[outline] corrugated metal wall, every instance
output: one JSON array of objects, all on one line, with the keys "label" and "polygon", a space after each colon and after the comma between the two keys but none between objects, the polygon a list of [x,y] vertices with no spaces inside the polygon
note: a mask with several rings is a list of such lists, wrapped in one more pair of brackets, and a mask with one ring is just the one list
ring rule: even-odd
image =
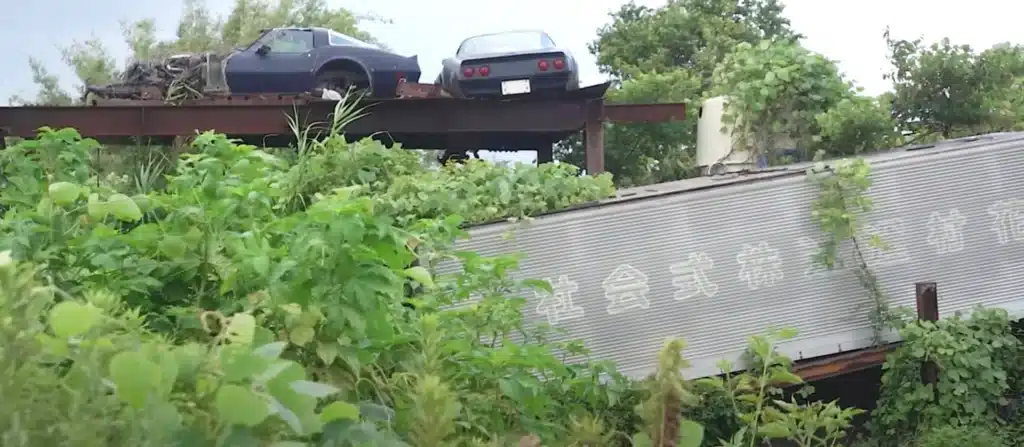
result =
[{"label": "corrugated metal wall", "polygon": [[[799,337],[779,347],[797,360],[860,348],[870,345],[869,300],[851,270],[823,272],[812,262],[820,232],[810,218],[810,205],[819,192],[797,168],[794,175],[719,181],[722,185],[693,191],[693,186],[714,183],[707,178],[680,182],[675,193],[543,216],[515,230],[514,239],[507,239],[510,223],[476,227],[461,247],[487,256],[518,251],[527,254],[518,277],[549,279],[560,296],[530,296],[527,319],[547,321],[568,331],[567,338],[581,338],[597,358],[614,360],[622,372],[639,377],[654,370],[656,353],[667,337],[685,338],[691,377],[717,374],[717,360],[738,358],[749,336],[778,326],[799,329]],[[939,147],[883,154],[872,158],[874,212],[868,217],[871,232],[877,232],[891,246],[889,251],[866,249],[869,262],[894,304],[914,307],[914,282],[937,281],[942,315],[979,305],[1024,306],[1024,134],[1001,134],[964,142],[948,142]]]}]

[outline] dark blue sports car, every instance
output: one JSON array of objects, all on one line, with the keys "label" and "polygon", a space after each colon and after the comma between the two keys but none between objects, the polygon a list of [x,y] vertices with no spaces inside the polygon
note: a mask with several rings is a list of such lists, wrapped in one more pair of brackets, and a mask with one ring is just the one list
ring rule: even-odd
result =
[{"label": "dark blue sports car", "polygon": [[253,42],[226,55],[211,53],[175,55],[160,61],[135,62],[127,68],[118,84],[87,87],[87,103],[89,94],[98,99],[172,99],[185,91],[209,94],[307,93],[323,89],[342,93],[351,88],[363,91],[373,98],[395,98],[397,86],[403,82],[418,83],[421,73],[417,56],[406,57],[330,29],[316,28],[285,27],[266,30]]}]

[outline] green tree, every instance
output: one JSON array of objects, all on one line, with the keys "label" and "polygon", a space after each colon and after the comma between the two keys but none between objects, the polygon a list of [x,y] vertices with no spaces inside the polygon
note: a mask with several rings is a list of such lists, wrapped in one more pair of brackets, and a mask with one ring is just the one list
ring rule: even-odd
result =
[{"label": "green tree", "polygon": [[[596,56],[599,69],[610,76],[617,86],[608,95],[609,102],[685,102],[692,111],[699,108],[701,97],[712,85],[714,69],[740,42],[756,43],[764,39],[789,39],[799,37],[790,27],[789,21],[782,15],[783,7],[777,0],[671,0],[663,7],[655,9],[629,2],[611,15],[611,22],[600,29],[596,40],[589,45],[589,50]],[[606,131],[606,168],[613,173],[619,185],[639,185],[686,178],[694,174],[695,144],[695,113],[683,123],[612,125]],[[574,163],[582,163],[582,143],[576,140],[561,145],[557,152],[559,159]]]},{"label": "green tree", "polygon": [[[326,0],[236,0],[232,11],[225,17],[219,17],[211,13],[204,0],[185,0],[175,38],[167,41],[157,39],[154,19],[145,19],[132,22],[122,21],[122,36],[130,51],[129,60],[145,60],[185,52],[220,51],[224,52],[249,43],[259,35],[262,29],[284,26],[322,26],[366,40],[377,42],[372,36],[359,28],[360,21],[380,19],[360,16],[344,8],[330,6]],[[106,83],[119,76],[119,65],[103,42],[95,38],[75,41],[61,49],[62,60],[75,72],[78,90],[86,84]],[[29,60],[38,92],[35,98],[12,97],[11,102],[17,104],[67,105],[73,102],[71,98],[80,97],[81,91],[72,93],[63,90],[57,78],[49,72],[38,59]]]},{"label": "green tree", "polygon": [[893,107],[895,115],[903,128],[912,133],[917,141],[939,138],[948,138],[994,131],[1012,130],[1020,128],[1024,104],[1024,50],[1021,46],[1004,43],[979,53],[968,45],[957,45],[946,39],[926,46],[920,38],[912,40],[894,39],[887,30],[885,37],[893,70],[885,76],[893,81]]},{"label": "green tree", "polygon": [[766,155],[770,161],[775,157],[772,151],[792,142],[798,147],[811,150],[814,135],[819,135],[818,115],[825,113],[842,102],[855,96],[851,84],[842,78],[835,63],[821,55],[807,50],[794,41],[788,40],[771,41],[766,40],[754,45],[742,43],[716,67],[709,96],[728,96],[723,122],[733,125],[734,149],[749,151],[752,156]]}]

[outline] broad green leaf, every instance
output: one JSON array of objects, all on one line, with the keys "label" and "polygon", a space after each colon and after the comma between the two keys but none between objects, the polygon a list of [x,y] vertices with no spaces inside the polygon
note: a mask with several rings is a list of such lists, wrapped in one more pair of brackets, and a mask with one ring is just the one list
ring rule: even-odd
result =
[{"label": "broad green leaf", "polygon": [[83,334],[95,325],[102,318],[102,310],[94,306],[72,301],[65,301],[58,304],[50,311],[49,318],[49,323],[55,335],[59,338],[65,339]]},{"label": "broad green leaf", "polygon": [[328,405],[321,411],[320,416],[321,420],[326,423],[337,420],[358,420],[360,416],[359,408],[356,406],[350,403],[342,401],[337,401]]},{"label": "broad green leaf", "polygon": [[219,418],[226,423],[253,427],[263,422],[270,414],[268,403],[250,390],[237,385],[229,384],[220,387],[215,398],[215,405]]},{"label": "broad green leaf", "polygon": [[229,346],[221,351],[221,363],[224,376],[223,380],[230,382],[240,382],[252,378],[265,371],[270,365],[271,360],[242,348],[233,349]]},{"label": "broad green leaf", "polygon": [[428,270],[420,265],[406,269],[404,272],[406,276],[428,288],[434,288],[435,286],[432,276]]},{"label": "broad green leaf", "polygon": [[156,386],[161,380],[159,367],[139,352],[133,351],[125,351],[115,355],[110,361],[109,366],[110,379],[116,387],[116,393],[123,401],[136,408],[143,408],[155,390]]},{"label": "broad green leaf", "polygon": [[258,355],[263,356],[269,358],[275,359],[279,358],[287,346],[287,343],[283,342],[273,342],[258,347],[254,349],[254,353]]},{"label": "broad green leaf", "polygon": [[632,443],[632,447],[655,447],[653,441],[646,433],[638,433],[633,436]]},{"label": "broad green leaf", "polygon": [[230,343],[239,345],[248,346],[252,344],[254,338],[256,325],[255,319],[251,314],[245,313],[240,313],[230,316],[226,330],[226,338]]},{"label": "broad green leaf", "polygon": [[678,437],[677,447],[699,447],[702,445],[704,437],[704,428],[700,423],[690,420],[682,420],[680,423],[679,439]]},{"label": "broad green leaf", "polygon": [[120,220],[128,222],[135,222],[139,220],[143,217],[143,213],[137,204],[129,197],[123,194],[112,194],[107,201],[107,208],[114,217]]},{"label": "broad green leaf", "polygon": [[291,330],[289,333],[289,339],[294,345],[303,346],[312,341],[315,336],[315,331],[313,328],[305,326],[301,326]]},{"label": "broad green leaf", "polygon": [[290,385],[293,390],[301,394],[317,398],[322,398],[341,391],[339,389],[327,384],[303,380],[299,380],[291,383]]},{"label": "broad green leaf", "polygon": [[332,341],[330,342],[318,342],[316,350],[317,355],[324,364],[331,365],[337,357],[339,353],[338,344]]},{"label": "broad green leaf", "polygon": [[67,182],[56,182],[49,185],[48,192],[50,199],[59,206],[66,206],[75,202],[80,196],[82,192],[80,186]]},{"label": "broad green leaf", "polygon": [[168,235],[163,237],[158,244],[159,251],[167,257],[171,259],[178,259],[183,258],[189,246],[186,243],[180,236]]}]

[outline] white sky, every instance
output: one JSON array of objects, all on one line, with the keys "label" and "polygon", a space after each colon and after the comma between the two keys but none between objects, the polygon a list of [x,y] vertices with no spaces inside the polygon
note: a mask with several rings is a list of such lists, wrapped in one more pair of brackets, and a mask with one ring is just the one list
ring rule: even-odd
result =
[{"label": "white sky", "polygon": [[[976,0],[969,2],[940,2],[920,0],[862,0],[858,1],[784,0],[787,15],[797,30],[807,36],[804,45],[840,62],[843,71],[871,94],[881,93],[889,88],[880,76],[887,68],[882,31],[888,24],[896,36],[909,38],[922,35],[930,41],[949,36],[954,42],[984,48],[1003,41],[1024,42],[1019,22],[1024,15],[1024,3],[1010,0]],[[423,70],[422,81],[431,82],[437,74],[442,59],[453,52],[462,38],[474,34],[508,29],[539,28],[548,31],[559,44],[573,50],[580,61],[584,81],[588,84],[603,81],[585,45],[595,38],[597,28],[607,22],[607,14],[626,2],[618,0],[519,0],[508,2],[469,0],[441,0],[434,2],[414,2],[407,0],[328,0],[358,12],[373,13],[392,20],[392,24],[367,26],[368,30],[398,52],[408,55],[417,54]],[[0,101],[15,93],[31,94],[33,88],[26,63],[29,54],[39,57],[70,82],[70,72],[60,64],[57,46],[73,38],[86,39],[91,32],[107,41],[120,58],[128,51],[120,40],[119,19],[157,18],[162,34],[173,34],[181,0],[38,0],[28,3],[0,0],[0,6],[8,13],[0,32],[0,64],[8,78],[0,84]],[[215,11],[227,13],[232,0],[206,0]],[[665,1],[637,0],[640,5],[659,6]]]}]

